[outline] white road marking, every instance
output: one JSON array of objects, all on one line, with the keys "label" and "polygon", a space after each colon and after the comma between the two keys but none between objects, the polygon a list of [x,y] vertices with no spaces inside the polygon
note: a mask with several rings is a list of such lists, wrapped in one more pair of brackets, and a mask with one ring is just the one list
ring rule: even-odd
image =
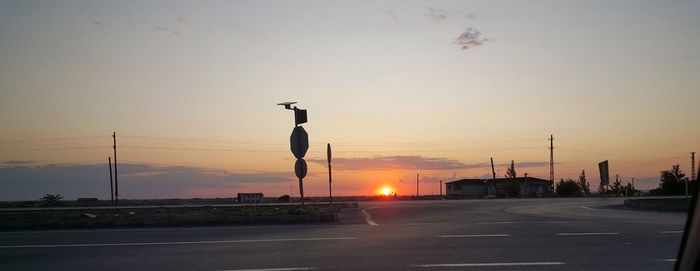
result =
[{"label": "white road marking", "polygon": [[[366,222],[370,225],[375,226],[379,225],[372,219],[370,214],[366,211],[368,209],[363,209],[361,212]],[[372,209],[371,207],[370,209]]]},{"label": "white road marking", "polygon": [[95,229],[79,230],[75,229],[61,230],[50,230],[28,231],[22,231],[0,232],[0,234],[29,234],[58,233],[69,233],[104,232],[119,232],[164,231],[196,230],[215,230],[248,229],[257,229],[280,228],[297,228],[320,227],[328,227],[334,225],[297,225],[277,226],[261,225],[259,226],[227,226],[205,227],[182,227],[160,228],[137,228],[115,229]]},{"label": "white road marking", "polygon": [[177,245],[200,244],[214,244],[237,243],[247,243],[270,242],[308,241],[324,241],[347,240],[353,240],[358,239],[355,237],[337,237],[333,238],[299,238],[277,239],[263,239],[241,240],[222,240],[200,241],[161,242],[145,242],[123,243],[105,243],[83,244],[62,244],[40,245],[12,245],[0,246],[0,249],[7,248],[54,248],[77,247],[97,247],[120,246],[141,246],[164,245]]},{"label": "white road marking", "polygon": [[681,234],[685,232],[683,231],[661,231],[658,233],[665,234]]},{"label": "white road marking", "polygon": [[678,260],[676,259],[662,259],[660,261],[671,262],[675,262]]},{"label": "white road marking", "polygon": [[467,263],[445,264],[433,264],[413,265],[419,267],[479,267],[500,266],[534,266],[557,265],[565,265],[565,262],[512,262],[508,263],[508,262],[502,263]]},{"label": "white road marking", "polygon": [[462,238],[481,237],[509,237],[512,235],[508,234],[482,234],[480,235],[441,235],[437,237],[442,238]]},{"label": "white road marking", "polygon": [[528,224],[547,223],[557,224],[560,223],[590,223],[593,221],[574,220],[570,221],[566,220],[562,221],[501,221],[483,222],[479,222],[476,224]]},{"label": "white road marking", "polygon": [[305,267],[298,267],[296,268],[272,268],[252,269],[239,269],[219,270],[221,271],[288,271],[307,270],[312,270],[315,268]]},{"label": "white road marking", "polygon": [[563,236],[577,236],[596,235],[618,235],[621,233],[613,232],[579,232],[575,233],[558,233],[554,235]]}]

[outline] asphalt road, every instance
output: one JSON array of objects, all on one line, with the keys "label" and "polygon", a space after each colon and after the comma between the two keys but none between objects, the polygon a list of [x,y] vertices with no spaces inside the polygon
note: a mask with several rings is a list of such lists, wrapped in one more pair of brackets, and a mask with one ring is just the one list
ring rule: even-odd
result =
[{"label": "asphalt road", "polygon": [[16,232],[0,232],[0,270],[117,270],[121,271],[150,270],[443,270],[672,270],[682,235],[686,214],[611,209],[603,206],[621,204],[622,199],[523,199],[365,202],[357,209],[345,210],[340,223],[328,225],[174,228]]}]

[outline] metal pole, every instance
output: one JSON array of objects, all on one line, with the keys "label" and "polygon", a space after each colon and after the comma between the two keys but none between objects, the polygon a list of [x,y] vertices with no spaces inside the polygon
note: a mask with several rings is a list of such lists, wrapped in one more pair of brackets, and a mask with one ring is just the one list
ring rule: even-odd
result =
[{"label": "metal pole", "polygon": [[114,198],[113,181],[112,172],[111,157],[108,157],[109,178],[110,180],[110,204],[113,205],[114,205]]},{"label": "metal pole", "polygon": [[550,177],[550,181],[552,182],[551,187],[552,187],[552,191],[554,191],[554,169],[553,148],[554,150],[553,142],[554,140],[553,135],[550,135]]},{"label": "metal pole", "polygon": [[115,205],[119,205],[119,197],[118,182],[117,163],[117,157],[116,136],[116,132],[113,132],[113,138],[114,160],[114,179],[115,201]]},{"label": "metal pole", "polygon": [[331,206],[333,204],[332,189],[332,173],[330,159],[328,162],[329,186],[329,194],[330,202]]}]

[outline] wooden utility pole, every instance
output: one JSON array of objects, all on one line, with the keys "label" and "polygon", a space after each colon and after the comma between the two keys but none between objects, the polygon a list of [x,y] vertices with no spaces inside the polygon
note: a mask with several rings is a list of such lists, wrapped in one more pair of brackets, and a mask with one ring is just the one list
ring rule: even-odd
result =
[{"label": "wooden utility pole", "polygon": [[113,139],[114,161],[114,199],[115,206],[119,204],[119,196],[118,183],[117,162],[117,157],[116,136],[116,132],[113,132]]},{"label": "wooden utility pole", "polygon": [[493,159],[492,157],[490,158],[492,171],[493,180],[495,181],[496,179],[496,175],[494,165]]},{"label": "wooden utility pole", "polygon": [[112,172],[111,157],[108,157],[109,176],[110,182],[110,193],[111,199],[110,204],[113,205],[114,205],[114,198],[113,181]]},{"label": "wooden utility pole", "polygon": [[440,190],[439,188],[440,193],[440,197],[442,197],[443,193],[442,189],[443,187],[443,182],[444,181],[440,180]]}]

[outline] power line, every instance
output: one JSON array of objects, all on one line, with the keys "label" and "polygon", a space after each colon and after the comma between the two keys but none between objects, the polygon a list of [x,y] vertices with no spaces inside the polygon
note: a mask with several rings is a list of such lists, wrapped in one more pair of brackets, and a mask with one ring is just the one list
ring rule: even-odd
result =
[{"label": "power line", "polygon": [[276,173],[284,173],[286,174],[290,172],[280,171],[275,171],[257,170],[235,169],[215,168],[205,167],[190,165],[184,165],[164,163],[145,162],[141,161],[125,160],[121,160],[123,165],[124,162],[133,164],[146,165],[160,167],[169,167],[190,168],[207,170],[216,171],[224,171],[232,173],[240,172],[261,173],[275,174]]},{"label": "power line", "polygon": [[42,138],[19,139],[0,139],[0,143],[9,142],[26,142],[47,141],[58,141],[77,140],[82,139],[99,138],[108,137],[111,135],[94,135],[90,136],[86,136],[64,137]]},{"label": "power line", "polygon": [[53,151],[74,150],[81,150],[94,149],[111,148],[111,146],[73,146],[69,147],[60,147],[38,148],[16,149],[7,149],[1,150],[0,148],[0,152],[24,152],[45,151]]},{"label": "power line", "polygon": [[637,158],[643,158],[641,159],[650,158],[655,158],[659,156],[647,156],[629,155],[612,153],[600,152],[584,150],[574,148],[562,147],[557,147],[560,149],[584,153],[599,155],[612,156],[622,157]]},{"label": "power line", "polygon": [[615,170],[622,170],[639,167],[649,165],[667,161],[680,158],[683,157],[687,156],[684,154],[685,155],[681,155],[664,159],[651,162],[640,164],[635,165],[626,167],[618,168]]}]

